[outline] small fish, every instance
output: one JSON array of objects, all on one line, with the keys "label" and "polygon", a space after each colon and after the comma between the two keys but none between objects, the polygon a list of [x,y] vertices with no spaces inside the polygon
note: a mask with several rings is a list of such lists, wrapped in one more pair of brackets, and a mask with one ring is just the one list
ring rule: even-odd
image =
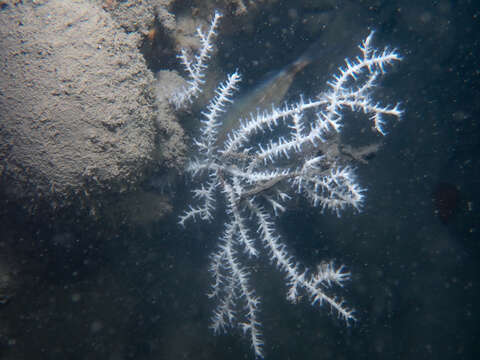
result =
[{"label": "small fish", "polygon": [[225,114],[223,121],[217,137],[217,145],[223,144],[231,130],[237,127],[240,120],[246,118],[251,114],[262,109],[273,106],[277,106],[282,102],[292,83],[296,75],[308,65],[318,58],[323,54],[324,46],[321,41],[316,41],[312,46],[295,61],[264,81],[234,102]]}]

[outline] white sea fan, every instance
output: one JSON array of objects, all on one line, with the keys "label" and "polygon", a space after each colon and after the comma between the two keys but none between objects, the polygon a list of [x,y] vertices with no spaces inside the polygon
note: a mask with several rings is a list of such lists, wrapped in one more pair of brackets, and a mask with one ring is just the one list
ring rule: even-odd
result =
[{"label": "white sea fan", "polygon": [[[260,299],[250,284],[250,271],[240,255],[243,251],[249,258],[257,258],[263,253],[273,265],[285,274],[288,300],[295,304],[304,293],[314,306],[326,304],[346,322],[354,320],[353,312],[343,301],[330,293],[333,286],[341,286],[351,277],[343,265],[336,266],[331,262],[322,262],[313,270],[304,267],[292,256],[276,230],[274,218],[286,209],[288,200],[303,195],[315,206],[339,214],[347,207],[359,210],[364,200],[364,190],[357,184],[353,168],[337,153],[324,150],[335,145],[334,135],[342,131],[344,110],[365,114],[379,134],[385,135],[384,125],[385,117],[401,118],[402,112],[398,105],[382,106],[375,102],[372,96],[379,78],[393,62],[402,60],[396,51],[387,48],[379,52],[371,46],[373,31],[360,46],[361,56],[346,62],[328,84],[328,90],[309,100],[300,99],[296,102],[256,114],[239,122],[239,126],[230,132],[223,143],[217,143],[222,114],[227,111],[241,78],[237,72],[229,75],[224,83],[219,85],[200,122],[200,134],[194,142],[196,156],[185,169],[195,177],[205,179],[199,188],[193,191],[197,205],[190,207],[179,219],[183,227],[189,219],[212,220],[216,206],[217,193],[221,194],[227,210],[228,219],[220,236],[218,250],[213,254],[210,269],[214,280],[209,296],[217,301],[211,327],[217,333],[236,326],[249,336],[256,357],[263,357],[263,344],[259,314]],[[184,52],[180,57],[190,77],[190,86],[174,99],[175,106],[180,106],[199,92],[204,76],[205,64],[212,47],[211,41],[221,14],[216,13],[206,34],[199,30],[203,46],[193,62],[188,60]],[[288,128],[290,133],[279,135],[279,128]],[[258,133],[264,133],[259,143]]]}]

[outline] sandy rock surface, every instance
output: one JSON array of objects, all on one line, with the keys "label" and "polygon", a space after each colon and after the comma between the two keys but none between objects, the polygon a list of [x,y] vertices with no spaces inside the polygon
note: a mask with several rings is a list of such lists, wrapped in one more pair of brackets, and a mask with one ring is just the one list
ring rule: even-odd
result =
[{"label": "sandy rock surface", "polygon": [[0,156],[1,187],[13,199],[50,196],[67,200],[71,194],[86,191],[123,187],[135,182],[151,159],[155,138],[155,101],[151,87],[153,76],[136,46],[136,36],[127,34],[102,7],[81,0],[50,0],[5,5],[0,12]]}]

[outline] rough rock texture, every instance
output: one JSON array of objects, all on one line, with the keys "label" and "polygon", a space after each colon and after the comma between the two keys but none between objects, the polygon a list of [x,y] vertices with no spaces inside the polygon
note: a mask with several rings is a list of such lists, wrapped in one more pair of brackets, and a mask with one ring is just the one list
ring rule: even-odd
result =
[{"label": "rough rock texture", "polygon": [[156,123],[162,140],[158,147],[158,157],[165,166],[169,168],[178,168],[179,164],[185,163],[185,154],[187,151],[187,147],[184,141],[185,135],[182,127],[177,122],[173,121],[173,116],[171,108],[167,100],[172,96],[173,92],[185,86],[186,81],[174,72],[165,70],[158,72],[156,76],[155,91],[158,109],[158,115],[156,119]]},{"label": "rough rock texture", "polygon": [[51,0],[2,5],[0,12],[0,122],[0,185],[10,198],[19,199],[29,197],[52,197],[66,201],[72,193],[123,187],[136,182],[151,159],[155,143],[155,101],[151,87],[153,76],[136,46],[136,34],[127,35],[100,6],[81,0]]},{"label": "rough rock texture", "polygon": [[109,12],[119,25],[124,28],[127,32],[136,32],[140,35],[146,36],[152,28],[155,18],[166,29],[173,29],[175,22],[174,16],[167,10],[173,1],[171,0],[146,0],[142,1],[134,0],[125,0],[121,1],[115,0],[95,0],[95,2],[102,6],[105,10]]},{"label": "rough rock texture", "polygon": [[128,0],[120,2],[121,1],[114,1],[96,0],[97,3],[102,6],[102,8],[109,12],[112,17],[127,33],[137,33],[140,35],[146,35],[153,24],[155,15],[153,5],[148,1],[142,1]]}]

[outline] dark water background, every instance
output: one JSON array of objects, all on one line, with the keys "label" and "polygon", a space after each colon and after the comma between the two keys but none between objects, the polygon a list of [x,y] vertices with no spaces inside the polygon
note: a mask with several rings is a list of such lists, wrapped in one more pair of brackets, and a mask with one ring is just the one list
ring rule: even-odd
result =
[{"label": "dark water background", "polygon": [[[279,229],[294,254],[307,265],[331,259],[347,264],[354,277],[339,294],[356,310],[357,322],[348,327],[329,313],[329,309],[311,307],[306,301],[294,306],[286,301],[282,276],[263,260],[254,264],[254,285],[262,299],[261,312],[267,359],[477,359],[480,354],[479,310],[480,246],[479,226],[480,192],[480,59],[480,10],[475,1],[353,1],[307,2],[280,1],[260,15],[242,33],[219,35],[218,65],[225,73],[240,69],[246,90],[269,72],[293,62],[319,36],[324,36],[332,55],[305,69],[294,82],[290,95],[294,99],[301,91],[312,97],[320,89],[345,56],[355,55],[355,47],[371,28],[377,29],[374,43],[380,48],[388,44],[397,48],[404,58],[382,81],[376,95],[385,103],[401,101],[406,113],[401,122],[390,123],[382,149],[368,165],[358,166],[359,182],[368,189],[364,210],[359,215],[348,210],[339,218],[300,203],[279,219]],[[234,330],[227,335],[215,336],[207,329],[213,305],[205,295],[209,285],[208,263],[225,219],[220,212],[213,224],[194,223],[183,229],[177,225],[178,215],[189,205],[191,183],[178,178],[173,213],[163,221],[139,228],[110,229],[107,225],[58,221],[29,220],[19,211],[3,212],[2,221],[7,239],[14,239],[22,264],[22,287],[0,307],[0,359],[253,359],[249,341]],[[346,131],[345,140],[355,141],[355,133]],[[325,27],[318,26],[319,19],[325,19]],[[338,56],[338,48],[345,49],[345,55]],[[368,125],[354,129],[369,131]]]}]

